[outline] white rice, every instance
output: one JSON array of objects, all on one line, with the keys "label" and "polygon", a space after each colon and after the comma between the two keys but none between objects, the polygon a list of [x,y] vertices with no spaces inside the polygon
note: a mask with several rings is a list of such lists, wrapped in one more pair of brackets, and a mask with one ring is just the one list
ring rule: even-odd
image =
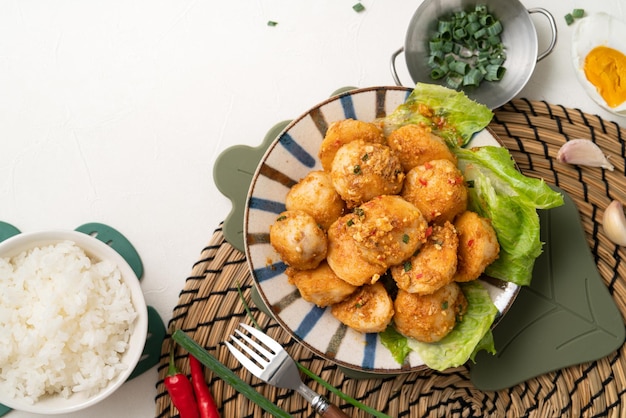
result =
[{"label": "white rice", "polygon": [[14,398],[21,398],[32,404],[46,394],[60,394],[66,398],[76,392],[82,392],[89,396],[104,388],[118,373],[127,367],[121,363],[122,354],[126,351],[136,313],[131,301],[130,289],[122,280],[120,270],[111,262],[90,259],[83,250],[69,240],[55,245],[34,248],[9,259],[0,257],[0,378],[0,391]]}]

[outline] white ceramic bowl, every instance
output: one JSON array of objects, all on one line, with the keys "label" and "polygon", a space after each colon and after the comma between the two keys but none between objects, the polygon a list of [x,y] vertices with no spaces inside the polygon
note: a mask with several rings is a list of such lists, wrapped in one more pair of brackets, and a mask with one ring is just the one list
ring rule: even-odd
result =
[{"label": "white ceramic bowl", "polygon": [[[248,195],[244,219],[245,251],[258,293],[277,321],[293,337],[316,354],[345,368],[366,373],[393,374],[425,369],[424,363],[414,351],[409,356],[409,365],[402,366],[395,361],[386,347],[382,346],[378,334],[363,334],[344,326],[331,314],[329,309],[322,309],[302,299],[296,287],[289,283],[285,271],[286,267],[269,242],[269,226],[275,222],[277,214],[285,210],[285,197],[290,187],[312,170],[321,168],[318,156],[318,149],[329,124],[335,121],[350,118],[368,121],[383,117],[405,101],[411,90],[403,87],[373,87],[350,91],[334,96],[318,105],[291,122],[268,148],[261,160],[253,177]],[[504,314],[517,295],[519,289],[517,285],[505,282],[496,283],[483,281],[500,313]],[[473,138],[473,145],[499,145],[488,130],[483,130]]]},{"label": "white ceramic bowl", "polygon": [[105,399],[120,387],[127,379],[134,369],[141,357],[147,336],[148,320],[147,308],[138,278],[123,257],[110,247],[101,241],[83,232],[59,230],[18,234],[0,243],[0,257],[4,258],[14,256],[28,249],[54,244],[64,241],[71,241],[84,250],[89,257],[98,260],[108,260],[114,263],[119,269],[124,281],[129,287],[131,294],[131,300],[137,313],[137,317],[133,323],[128,349],[122,354],[121,362],[128,367],[122,371],[104,388],[93,396],[88,397],[76,392],[66,399],[59,395],[55,396],[44,396],[33,404],[20,399],[9,398],[4,392],[0,391],[0,403],[13,409],[41,414],[64,414],[84,409]]},{"label": "white ceramic bowl", "polygon": [[575,27],[572,34],[572,47],[571,51],[573,63],[577,78],[587,94],[599,105],[606,110],[614,114],[621,116],[626,116],[626,103],[623,103],[616,107],[609,106],[605,100],[599,93],[596,88],[587,78],[584,71],[584,67],[585,59],[591,50],[599,46],[604,46],[612,48],[624,54],[626,53],[626,23],[606,13],[595,13],[581,19],[575,23]]}]

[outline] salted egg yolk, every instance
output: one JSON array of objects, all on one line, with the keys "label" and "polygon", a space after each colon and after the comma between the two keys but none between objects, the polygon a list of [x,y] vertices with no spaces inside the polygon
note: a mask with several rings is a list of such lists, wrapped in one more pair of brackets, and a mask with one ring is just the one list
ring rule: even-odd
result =
[{"label": "salted egg yolk", "polygon": [[609,47],[603,46],[599,46],[592,49],[585,58],[584,67],[584,71],[587,78],[596,88],[598,92],[606,102],[609,107],[614,108],[626,101],[626,56],[621,52]]}]

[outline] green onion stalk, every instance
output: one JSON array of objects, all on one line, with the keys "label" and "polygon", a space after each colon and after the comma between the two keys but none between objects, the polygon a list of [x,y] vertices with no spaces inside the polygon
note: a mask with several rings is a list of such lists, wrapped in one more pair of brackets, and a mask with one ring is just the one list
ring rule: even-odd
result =
[{"label": "green onion stalk", "polygon": [[240,378],[228,368],[208,352],[187,334],[183,331],[179,329],[172,334],[172,339],[223,380],[239,392],[245,396],[274,417],[287,418],[292,416],[280,408]]}]

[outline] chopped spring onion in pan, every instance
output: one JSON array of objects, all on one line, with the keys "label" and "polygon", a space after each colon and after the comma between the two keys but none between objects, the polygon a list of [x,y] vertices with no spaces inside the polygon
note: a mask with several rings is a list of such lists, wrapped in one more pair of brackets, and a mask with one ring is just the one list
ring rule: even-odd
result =
[{"label": "chopped spring onion in pan", "polygon": [[507,70],[503,65],[506,59],[505,49],[500,37],[503,27],[500,21],[490,13],[486,5],[480,4],[475,6],[473,10],[456,12],[451,15],[440,18],[437,23],[437,32],[429,41],[429,51],[428,64],[431,69],[430,77],[434,80],[439,80],[443,79],[448,87],[455,89],[472,86],[477,87],[484,81],[500,81]]}]

